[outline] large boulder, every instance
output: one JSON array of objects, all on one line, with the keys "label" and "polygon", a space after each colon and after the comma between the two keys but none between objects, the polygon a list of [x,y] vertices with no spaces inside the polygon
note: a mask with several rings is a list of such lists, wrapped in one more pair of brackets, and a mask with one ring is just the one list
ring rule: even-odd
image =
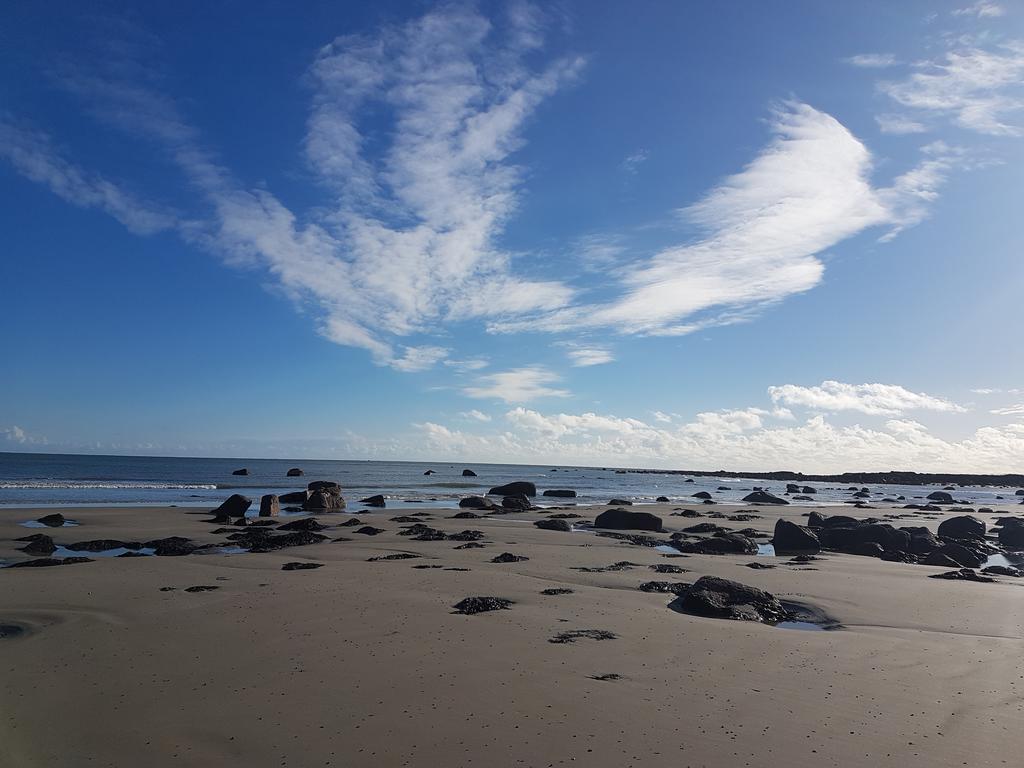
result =
[{"label": "large boulder", "polygon": [[981,567],[985,562],[987,557],[975,551],[960,544],[954,543],[947,543],[932,552],[924,562],[927,564],[939,564],[935,562],[928,562],[933,556],[937,557],[941,555],[958,563],[960,567],[972,568]]},{"label": "large boulder", "polygon": [[281,495],[279,499],[281,503],[290,504],[304,504],[308,499],[310,494],[308,490],[301,491],[291,492]]},{"label": "large boulder", "polygon": [[779,600],[771,593],[733,581],[712,576],[703,576],[686,593],[673,602],[672,607],[685,612],[710,617],[773,623],[786,619],[787,612]]},{"label": "large boulder", "polygon": [[562,519],[550,519],[535,520],[534,525],[541,529],[565,532],[571,532],[572,528],[570,523],[566,520]]},{"label": "large boulder", "polygon": [[335,511],[344,509],[346,505],[345,499],[341,495],[341,485],[332,481],[314,481],[308,484],[308,497],[302,505],[304,510],[311,511]]},{"label": "large boulder", "polygon": [[915,527],[913,528],[901,528],[910,534],[910,539],[909,552],[918,555],[925,555],[939,548],[942,544],[929,529],[922,527]]},{"label": "large boulder", "polygon": [[701,491],[691,495],[693,498],[706,499],[711,499],[712,495],[706,491]]},{"label": "large boulder", "polygon": [[503,496],[510,496],[523,495],[532,497],[537,495],[536,487],[534,483],[526,481],[517,481],[494,487],[488,491],[488,495]]},{"label": "large boulder", "polygon": [[945,538],[960,539],[984,539],[986,532],[986,524],[978,518],[968,515],[964,515],[946,519],[938,526],[938,535]]},{"label": "large boulder", "polygon": [[542,495],[546,497],[550,497],[573,498],[577,496],[577,492],[575,490],[563,489],[549,489],[544,491]]},{"label": "large boulder", "polygon": [[529,510],[532,505],[528,497],[522,494],[506,495],[502,498],[501,507],[508,510],[523,511]]},{"label": "large boulder", "polygon": [[743,498],[743,502],[765,504],[787,505],[789,502],[762,490],[756,490]]},{"label": "large boulder", "polygon": [[286,476],[291,477],[304,476],[304,471],[300,468],[291,468],[287,470]]},{"label": "large boulder", "polygon": [[934,550],[926,555],[924,558],[920,560],[920,564],[934,566],[959,568],[962,567],[960,563],[938,550]]},{"label": "large boulder", "polygon": [[459,504],[459,508],[478,509],[490,510],[496,508],[497,506],[493,501],[479,496],[471,496],[460,499]]},{"label": "large boulder", "polygon": [[818,538],[824,548],[855,554],[860,554],[872,548],[865,548],[860,545],[872,543],[877,544],[884,550],[909,551],[911,534],[887,524],[861,522],[849,527],[829,526],[818,529]]},{"label": "large boulder", "polygon": [[777,554],[793,552],[814,554],[820,551],[820,543],[815,533],[808,528],[783,519],[778,519],[776,523],[772,542]]},{"label": "large boulder", "polygon": [[360,503],[365,504],[366,506],[382,508],[386,506],[386,500],[384,496],[379,494],[360,500]]},{"label": "large boulder", "polygon": [[25,553],[36,556],[44,556],[52,554],[56,550],[56,546],[51,537],[43,534],[36,534],[26,537],[20,540],[26,540],[30,543],[20,549]]},{"label": "large boulder", "polygon": [[244,516],[246,512],[252,504],[252,500],[239,494],[233,494],[227,499],[217,508],[212,511],[214,517],[214,521],[219,523],[226,522],[231,519]]},{"label": "large boulder", "polygon": [[66,519],[61,513],[54,513],[41,517],[35,521],[48,527],[60,527],[64,526]]},{"label": "large boulder", "polygon": [[807,521],[807,527],[812,528],[822,528],[827,517],[816,511],[813,511],[809,513]]},{"label": "large boulder", "polygon": [[261,497],[259,517],[270,517],[279,515],[280,508],[279,496],[272,494],[268,494]]},{"label": "large boulder", "polygon": [[598,515],[593,525],[598,528],[619,529],[627,530],[634,529],[660,532],[663,528],[661,517],[645,512],[634,512],[618,508],[607,510]]},{"label": "large boulder", "polygon": [[999,529],[998,536],[1000,543],[1004,546],[1013,549],[1024,549],[1024,520],[1017,518],[1002,518],[1003,525]]},{"label": "large boulder", "polygon": [[929,494],[926,498],[931,501],[949,504],[953,503],[953,497],[948,492],[942,491],[936,491]]}]

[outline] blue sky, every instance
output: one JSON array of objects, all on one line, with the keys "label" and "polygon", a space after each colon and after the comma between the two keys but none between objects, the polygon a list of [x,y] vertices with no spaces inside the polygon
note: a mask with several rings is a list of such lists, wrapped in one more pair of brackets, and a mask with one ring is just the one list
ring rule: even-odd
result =
[{"label": "blue sky", "polygon": [[563,3],[321,3],[298,15],[285,3],[119,4],[15,9],[0,35],[0,173],[5,362],[0,382],[0,449],[160,454],[487,460],[717,468],[1018,470],[1024,459],[1024,374],[1015,313],[1024,277],[1019,209],[1024,155],[1024,8],[1017,2]]}]

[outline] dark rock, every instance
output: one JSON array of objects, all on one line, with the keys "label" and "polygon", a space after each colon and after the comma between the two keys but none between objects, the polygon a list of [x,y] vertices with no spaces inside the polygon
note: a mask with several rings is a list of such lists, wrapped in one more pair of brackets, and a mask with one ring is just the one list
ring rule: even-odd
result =
[{"label": "dark rock", "polygon": [[304,510],[314,510],[333,511],[343,509],[347,506],[345,500],[341,495],[342,489],[339,483],[331,481],[313,481],[307,485],[308,497],[303,504]]},{"label": "dark rock", "polygon": [[491,500],[478,496],[471,496],[460,499],[459,504],[459,508],[480,509],[490,510],[495,508],[496,504]]},{"label": "dark rock", "polygon": [[286,476],[291,477],[304,476],[304,471],[300,468],[291,468],[286,472]]},{"label": "dark rock", "polygon": [[484,597],[477,596],[465,598],[453,606],[456,613],[467,615],[473,615],[479,613],[497,610],[504,610],[508,609],[515,603],[510,600],[502,598],[488,596]]},{"label": "dark rock", "polygon": [[239,476],[244,476],[249,475],[249,470],[246,468],[242,468],[236,470],[232,472],[232,475]]},{"label": "dark rock", "polygon": [[938,537],[958,539],[984,539],[986,532],[986,524],[981,520],[973,516],[965,515],[947,519],[940,523],[938,530]]},{"label": "dark rock", "polygon": [[322,567],[325,565],[321,563],[305,562],[290,562],[283,564],[281,570],[285,571],[304,570],[310,570]]},{"label": "dark rock", "polygon": [[548,596],[555,596],[560,595],[571,594],[574,592],[572,589],[562,588],[550,588],[542,590],[540,594]]},{"label": "dark rock", "polygon": [[385,529],[381,529],[370,526],[363,526],[354,532],[357,533],[373,536],[377,535],[385,531]]},{"label": "dark rock", "polygon": [[711,499],[712,497],[710,493],[706,491],[701,491],[692,495],[693,498],[706,499]]},{"label": "dark rock", "polygon": [[809,512],[807,523],[807,527],[812,528],[817,528],[822,527],[826,518],[825,516],[816,511]]},{"label": "dark rock", "polygon": [[758,490],[751,493],[743,498],[743,502],[753,503],[787,505],[789,502],[773,495],[765,491]]},{"label": "dark rock", "polygon": [[34,556],[44,556],[52,554],[56,550],[56,546],[51,537],[43,534],[36,534],[31,537],[24,537],[30,541],[26,546],[20,548],[21,551]]},{"label": "dark rock", "polygon": [[651,593],[669,593],[677,595],[683,595],[691,588],[691,584],[680,582],[654,581],[650,581],[641,584],[638,588],[641,591]]},{"label": "dark rock", "polygon": [[60,559],[45,557],[17,562],[5,567],[13,568],[47,567],[86,562],[92,562],[92,559],[85,557],[72,557]]},{"label": "dark rock", "polygon": [[563,532],[571,532],[572,528],[570,524],[566,520],[560,519],[542,519],[534,522],[535,526],[541,529],[558,531]]},{"label": "dark rock", "polygon": [[730,532],[730,529],[711,523],[701,523],[683,529],[684,532],[698,534],[712,534],[721,532],[726,533]]},{"label": "dark rock", "polygon": [[386,500],[384,496],[379,494],[360,500],[361,503],[371,507],[377,507],[382,508],[386,506]]},{"label": "dark rock", "polygon": [[284,531],[318,531],[323,530],[328,527],[323,525],[315,518],[301,518],[278,526],[275,530]]},{"label": "dark rock", "polygon": [[616,499],[611,499],[608,503],[608,505],[613,506],[630,506],[634,503],[630,500]]},{"label": "dark rock", "polygon": [[315,544],[327,540],[327,536],[309,531],[297,531],[281,534],[273,534],[266,529],[250,529],[228,537],[240,546],[247,548],[251,553],[263,553],[275,551],[286,548]]},{"label": "dark rock", "polygon": [[974,568],[981,567],[987,558],[969,548],[957,543],[947,543],[930,553],[924,562],[926,564],[935,564],[937,563],[927,561],[934,556],[943,555],[957,563],[960,567],[969,568]]},{"label": "dark rock", "polygon": [[523,494],[517,494],[502,497],[501,507],[506,510],[525,511],[529,510],[532,505],[528,497]]},{"label": "dark rock", "polygon": [[476,542],[468,542],[470,543],[463,544],[459,546],[454,547],[454,549],[459,550],[469,549],[484,548],[486,545]]},{"label": "dark rock", "polygon": [[669,503],[669,498],[665,496],[659,496],[656,498],[656,502],[661,503]]},{"label": "dark rock", "polygon": [[804,494],[816,494],[817,492],[815,488],[808,486],[803,486],[800,492]]},{"label": "dark rock", "polygon": [[428,469],[422,474],[425,476],[431,476],[429,475],[435,474],[435,470]]},{"label": "dark rock", "polygon": [[936,491],[927,495],[926,499],[940,503],[950,504],[954,501],[952,496],[948,492],[942,491]]},{"label": "dark rock", "polygon": [[155,549],[154,554],[158,556],[185,556],[190,554],[200,547],[188,538],[173,536],[164,538],[158,539],[145,542],[143,546]]},{"label": "dark rock", "polygon": [[469,469],[464,469],[462,472],[462,476],[465,477],[475,477],[478,475],[473,470]]},{"label": "dark rock", "polygon": [[261,497],[259,517],[274,517],[278,515],[280,511],[280,501],[278,496],[273,494],[266,494]]},{"label": "dark rock", "polygon": [[952,580],[961,580],[984,583],[991,583],[995,581],[993,578],[980,575],[970,568],[962,568],[962,569],[943,573],[930,575],[929,578]]},{"label": "dark rock", "polygon": [[536,496],[537,492],[535,484],[527,481],[517,481],[494,487],[488,491],[488,495],[501,496],[513,496],[524,495],[530,497]]},{"label": "dark rock", "polygon": [[396,553],[387,555],[368,558],[367,562],[387,561],[398,560],[413,559],[420,558],[420,555],[411,553]]},{"label": "dark rock", "polygon": [[918,561],[924,565],[959,568],[961,564],[947,555],[935,549]]},{"label": "dark rock", "polygon": [[231,518],[243,517],[253,502],[248,498],[239,494],[233,494],[211,513],[214,517],[214,521],[220,523],[228,522]]},{"label": "dark rock", "polygon": [[881,554],[881,559],[885,561],[905,563],[908,564],[917,563],[919,559],[918,556],[908,552],[897,550],[886,550]]},{"label": "dark rock", "polygon": [[421,519],[411,516],[403,515],[391,518],[390,519],[391,522],[406,523],[419,523]]},{"label": "dark rock", "polygon": [[609,509],[598,515],[594,523],[594,527],[624,530],[645,530],[659,532],[663,530],[661,517],[645,512],[633,512],[622,509]]},{"label": "dark rock", "polygon": [[817,536],[809,527],[804,527],[780,518],[776,521],[772,542],[777,553],[804,552],[817,553],[820,549],[820,543]]},{"label": "dark rock", "polygon": [[786,610],[775,596],[765,591],[736,582],[712,576],[703,576],[685,594],[672,603],[672,607],[678,610],[703,616],[774,623],[786,619]]},{"label": "dark rock", "polygon": [[509,563],[529,560],[528,557],[505,552],[493,558],[490,562],[495,563]]},{"label": "dark rock", "polygon": [[1017,518],[1002,518],[998,521],[1003,524],[998,531],[998,538],[1001,544],[1006,547],[1012,549],[1024,549],[1024,520]]},{"label": "dark rock", "polygon": [[687,572],[687,569],[686,569],[670,564],[661,563],[648,566],[650,569],[658,573],[671,573],[675,574]]},{"label": "dark rock", "polygon": [[982,573],[993,575],[998,575],[1012,577],[1019,577],[1024,576],[1024,571],[1014,567],[995,565],[983,568]]},{"label": "dark rock", "polygon": [[67,549],[74,551],[101,552],[114,549],[123,548],[131,550],[137,550],[142,548],[142,544],[138,542],[125,542],[118,540],[111,540],[101,539],[99,540],[94,540],[78,542],[67,545]]},{"label": "dark rock", "polygon": [[675,543],[676,548],[685,553],[714,555],[733,554],[757,554],[757,546],[755,542],[743,535],[734,533],[729,533],[694,542],[682,543]]},{"label": "dark rock", "polygon": [[577,494],[576,490],[562,489],[550,489],[544,491],[542,495],[548,497],[575,498]]},{"label": "dark rock", "polygon": [[282,495],[278,498],[280,502],[286,504],[305,504],[309,497],[309,490],[304,490],[302,491],[290,492]]},{"label": "dark rock", "polygon": [[220,588],[220,587],[212,585],[198,585],[194,586],[188,587],[183,591],[190,593],[198,593],[205,592],[214,591]]},{"label": "dark rock", "polygon": [[755,561],[753,562],[743,563],[744,566],[753,569],[772,569],[778,567],[774,564],[764,563]]},{"label": "dark rock", "polygon": [[453,519],[479,519],[484,516],[469,511],[465,511],[457,513],[450,518]]},{"label": "dark rock", "polygon": [[59,513],[55,513],[39,518],[36,522],[40,523],[48,527],[62,527],[66,521],[65,517]]},{"label": "dark rock", "polygon": [[574,513],[557,513],[549,516],[549,519],[578,519],[582,517],[581,515]]}]

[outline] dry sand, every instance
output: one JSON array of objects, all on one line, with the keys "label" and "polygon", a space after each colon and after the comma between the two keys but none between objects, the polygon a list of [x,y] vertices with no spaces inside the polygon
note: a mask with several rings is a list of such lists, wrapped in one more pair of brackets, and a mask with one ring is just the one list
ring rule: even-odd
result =
[{"label": "dry sand", "polygon": [[[0,764],[6,768],[70,766],[565,766],[972,766],[1024,765],[1023,593],[1013,578],[986,585],[928,579],[941,569],[829,553],[811,566],[753,570],[748,556],[693,556],[668,559],[655,550],[587,534],[536,530],[533,512],[475,520],[450,520],[451,510],[434,512],[428,524],[451,533],[469,528],[485,532],[487,548],[456,550],[454,541],[418,542],[398,535],[393,510],[358,516],[387,532],[373,538],[335,527],[324,533],[353,538],[270,553],[112,559],[52,568],[0,570],[0,623],[20,622],[32,630],[23,637],[0,640]],[[689,616],[667,609],[672,595],[641,593],[636,586],[651,579],[692,581],[705,573],[727,577],[820,607],[843,623],[844,630],[812,632]],[[178,534],[202,541],[222,541],[193,509],[64,509],[81,527],[46,530],[59,543],[101,538],[142,540]],[[12,539],[34,532],[17,525],[43,511],[0,510],[0,559],[23,558]],[[452,604],[475,594],[515,600],[511,609],[469,616],[452,613]],[[758,508],[763,520],[722,524],[770,531],[778,514],[797,520],[803,509]],[[555,644],[549,638],[570,629],[607,629],[618,638]],[[573,566],[604,566],[624,559],[641,565],[623,571],[586,573]],[[667,515],[672,505],[651,506],[673,530],[700,522]],[[691,572],[664,576],[646,568],[659,562],[680,565]],[[416,552],[422,559],[366,562],[371,556]],[[281,571],[291,560],[324,563],[318,570]],[[530,560],[496,565],[488,560],[507,550]],[[218,586],[214,592],[185,593],[193,584]],[[573,594],[543,596],[549,587],[570,588]],[[339,523],[349,515],[320,515],[323,522]],[[458,567],[470,570],[416,569],[416,565]]]}]

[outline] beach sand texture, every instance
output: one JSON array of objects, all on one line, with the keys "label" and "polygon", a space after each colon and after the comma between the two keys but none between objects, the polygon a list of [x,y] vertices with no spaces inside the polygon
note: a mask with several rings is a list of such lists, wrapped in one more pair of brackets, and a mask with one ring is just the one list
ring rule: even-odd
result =
[{"label": "beach sand texture", "polygon": [[[24,634],[0,640],[0,763],[11,768],[70,766],[565,766],[972,766],[1020,766],[1024,752],[1024,591],[1024,579],[1000,578],[991,585],[926,578],[945,569],[826,552],[809,564],[742,555],[666,557],[661,551],[587,533],[540,530],[529,523],[547,514],[529,513],[451,520],[452,510],[426,510],[429,525],[449,533],[470,529],[483,531],[485,547],[458,549],[459,541],[411,541],[386,508],[358,518],[385,531],[372,537],[338,525],[352,515],[320,515],[327,536],[350,538],[266,553],[96,559],[91,563],[0,571],[0,623],[23,626]],[[667,607],[674,595],[637,590],[647,580],[692,582],[703,575],[723,576],[817,607],[844,625],[840,631],[804,631],[680,614]],[[80,527],[42,530],[59,544],[92,539],[144,540],[180,534],[201,542],[224,541],[195,509],[63,509]],[[34,532],[17,524],[44,511],[0,509],[0,559],[24,559],[14,539]],[[800,522],[805,509],[757,507],[758,520],[716,524],[771,532],[778,515]],[[494,596],[514,601],[509,609],[462,616],[451,607],[469,596]],[[615,638],[550,642],[559,632],[605,630]],[[674,531],[700,521],[668,516],[673,505],[648,506]],[[509,564],[489,562],[504,551],[530,558]],[[620,571],[580,571],[623,561],[637,564]],[[319,569],[283,571],[288,562],[323,563]],[[656,573],[656,564],[676,564],[687,573]],[[413,553],[417,558],[369,561],[369,557]],[[602,508],[573,508],[588,521]],[[778,567],[756,571],[745,565],[755,560]],[[937,527],[938,519],[893,521]],[[214,591],[186,592],[190,586],[216,586]],[[569,594],[543,595],[550,588],[571,589]]]}]

